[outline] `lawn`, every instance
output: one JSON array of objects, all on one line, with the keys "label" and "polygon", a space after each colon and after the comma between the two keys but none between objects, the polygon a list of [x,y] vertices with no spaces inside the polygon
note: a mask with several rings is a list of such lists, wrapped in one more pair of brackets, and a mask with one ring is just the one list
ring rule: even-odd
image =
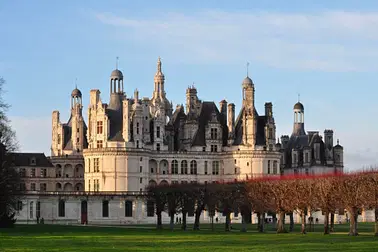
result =
[{"label": "lawn", "polygon": [[378,251],[378,239],[373,234],[373,224],[369,223],[359,224],[360,237],[347,237],[348,225],[336,225],[335,233],[326,236],[321,233],[322,225],[317,225],[314,232],[303,235],[299,234],[299,226],[295,226],[295,232],[286,234],[275,234],[271,225],[265,234],[256,233],[256,226],[250,224],[248,233],[242,233],[238,230],[241,225],[235,224],[232,231],[228,233],[223,232],[223,225],[218,224],[215,231],[211,231],[209,225],[204,224],[201,231],[181,231],[177,225],[177,230],[171,231],[165,226],[166,230],[158,231],[151,226],[129,227],[107,227],[40,225],[21,225],[11,229],[0,229],[0,251],[63,251],[67,252],[90,251],[209,251],[294,251]]}]

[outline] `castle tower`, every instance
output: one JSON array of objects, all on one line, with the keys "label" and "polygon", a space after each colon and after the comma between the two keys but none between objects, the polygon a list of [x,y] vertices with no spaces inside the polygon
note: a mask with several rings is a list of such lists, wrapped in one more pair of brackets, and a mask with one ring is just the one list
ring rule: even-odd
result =
[{"label": "castle tower", "polygon": [[157,70],[154,77],[154,83],[153,100],[161,100],[163,101],[165,97],[164,82],[165,84],[165,77],[162,71],[162,66],[161,59],[159,56],[157,63]]},{"label": "castle tower", "polygon": [[334,162],[335,172],[337,172],[339,173],[343,171],[344,164],[343,161],[343,148],[340,144],[338,139],[337,141],[337,145],[335,147],[334,145],[333,152]]},{"label": "castle tower", "polygon": [[73,153],[79,153],[83,151],[84,145],[85,129],[86,129],[83,116],[82,115],[82,94],[80,90],[76,88],[72,91],[71,96],[71,126],[72,134],[71,132],[72,149]]},{"label": "castle tower", "polygon": [[304,127],[304,107],[302,103],[298,101],[294,106],[293,110],[294,112],[294,121],[293,132],[292,134],[293,136],[306,135],[306,133]]},{"label": "castle tower", "polygon": [[186,91],[186,114],[190,117],[195,117],[196,114],[197,116],[198,110],[198,104],[197,89],[196,89],[193,84],[192,86],[188,87]]},{"label": "castle tower", "polygon": [[255,90],[254,85],[251,79],[248,76],[243,80],[242,85],[242,89],[243,101],[242,103],[244,108],[243,123],[243,141],[245,145],[254,146],[255,144],[256,125],[255,104],[254,106]]}]

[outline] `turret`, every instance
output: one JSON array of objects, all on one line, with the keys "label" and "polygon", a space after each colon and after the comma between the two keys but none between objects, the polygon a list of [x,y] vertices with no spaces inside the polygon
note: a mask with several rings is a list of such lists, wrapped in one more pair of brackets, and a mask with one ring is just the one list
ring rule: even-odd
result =
[{"label": "turret", "polygon": [[303,104],[298,101],[294,106],[293,110],[294,112],[294,122],[293,131],[292,135],[297,136],[302,135],[306,135],[304,127],[304,108]]},{"label": "turret", "polygon": [[235,128],[235,105],[233,103],[229,103],[231,104],[228,104],[228,120],[227,126],[228,124],[228,129],[230,137],[231,138],[233,136]]}]

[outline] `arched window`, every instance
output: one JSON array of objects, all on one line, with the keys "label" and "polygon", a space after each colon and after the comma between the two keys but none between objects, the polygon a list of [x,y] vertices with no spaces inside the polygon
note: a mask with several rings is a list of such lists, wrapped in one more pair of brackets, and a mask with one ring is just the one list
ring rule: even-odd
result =
[{"label": "arched window", "polygon": [[190,163],[190,174],[197,174],[197,162],[194,160],[193,159]]},{"label": "arched window", "polygon": [[171,164],[171,174],[178,174],[178,162],[177,160],[173,160]]},{"label": "arched window", "polygon": [[188,174],[188,165],[186,160],[183,160],[181,163],[181,174]]}]

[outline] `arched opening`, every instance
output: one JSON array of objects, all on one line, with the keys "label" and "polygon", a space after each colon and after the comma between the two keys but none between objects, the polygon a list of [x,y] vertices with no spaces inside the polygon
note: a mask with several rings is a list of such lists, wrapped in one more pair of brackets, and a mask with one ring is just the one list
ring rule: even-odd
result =
[{"label": "arched opening", "polygon": [[161,185],[165,186],[169,184],[166,180],[162,180],[160,183],[160,185]]},{"label": "arched opening", "polygon": [[62,177],[62,166],[59,164],[57,164],[56,167],[56,177],[58,178]]},{"label": "arched opening", "polygon": [[150,188],[151,187],[157,186],[157,182],[154,180],[150,180],[148,184]]},{"label": "arched opening", "polygon": [[84,187],[82,183],[77,183],[75,186],[75,191],[83,191],[84,189]]},{"label": "arched opening", "polygon": [[153,159],[149,160],[149,170],[151,174],[153,174],[157,173],[157,161]]},{"label": "arched opening", "polygon": [[72,165],[70,164],[66,164],[64,167],[64,178],[72,178],[74,174]]},{"label": "arched opening", "polygon": [[161,160],[160,162],[159,169],[160,167],[159,171],[160,169],[160,174],[168,174],[168,161],[166,160]]},{"label": "arched opening", "polygon": [[56,189],[54,190],[58,191],[61,191],[62,190],[62,186],[61,183],[56,183]]},{"label": "arched opening", "polygon": [[192,174],[195,174],[196,176],[197,172],[197,162],[194,160],[193,159],[190,163],[190,174],[194,175]]},{"label": "arched opening", "polygon": [[183,160],[181,163],[181,174],[188,174],[188,164],[186,160]]},{"label": "arched opening", "polygon": [[73,191],[73,187],[71,183],[67,183],[64,185],[64,189],[62,190],[67,191]]},{"label": "arched opening", "polygon": [[178,174],[178,162],[177,160],[173,160],[171,164],[171,174]]},{"label": "arched opening", "polygon": [[79,164],[75,166],[75,177],[83,178],[84,176],[84,169],[82,165],[80,164]]}]

